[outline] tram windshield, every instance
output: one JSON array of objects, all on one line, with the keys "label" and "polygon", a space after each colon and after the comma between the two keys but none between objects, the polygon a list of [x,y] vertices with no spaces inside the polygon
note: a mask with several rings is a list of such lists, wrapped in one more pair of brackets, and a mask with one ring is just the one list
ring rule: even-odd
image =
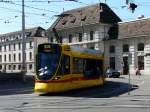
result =
[{"label": "tram windshield", "polygon": [[42,80],[47,80],[51,78],[55,73],[57,69],[59,63],[60,57],[60,50],[56,49],[53,49],[53,51],[55,50],[56,52],[52,52],[49,50],[45,51],[47,52],[43,51],[38,52],[38,59],[37,57],[38,61],[37,59],[38,63],[38,68],[37,70],[38,74],[38,78]]}]

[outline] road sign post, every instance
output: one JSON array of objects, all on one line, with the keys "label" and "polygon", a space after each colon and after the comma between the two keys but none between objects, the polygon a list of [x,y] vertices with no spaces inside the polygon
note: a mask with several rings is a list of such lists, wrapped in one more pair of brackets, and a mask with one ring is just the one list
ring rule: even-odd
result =
[{"label": "road sign post", "polygon": [[128,95],[130,95],[130,90],[132,89],[131,82],[131,77],[130,70],[130,66],[132,63],[132,54],[130,52],[128,55],[129,62],[128,63],[129,67],[128,78]]}]

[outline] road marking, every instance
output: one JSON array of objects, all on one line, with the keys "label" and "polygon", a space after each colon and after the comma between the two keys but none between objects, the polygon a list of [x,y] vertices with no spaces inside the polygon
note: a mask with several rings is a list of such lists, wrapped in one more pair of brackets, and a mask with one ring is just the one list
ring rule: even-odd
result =
[{"label": "road marking", "polygon": [[150,108],[150,106],[148,105],[58,105],[60,106],[56,105],[49,105],[43,106],[36,105],[32,106],[29,106],[17,108],[18,109],[24,110],[39,109],[58,109],[56,110],[61,109],[81,109],[96,108],[117,108],[115,107],[120,108]]}]

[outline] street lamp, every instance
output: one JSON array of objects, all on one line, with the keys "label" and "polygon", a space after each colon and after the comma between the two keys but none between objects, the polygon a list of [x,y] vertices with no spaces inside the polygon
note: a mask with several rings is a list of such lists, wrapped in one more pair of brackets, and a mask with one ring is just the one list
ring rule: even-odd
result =
[{"label": "street lamp", "polygon": [[25,57],[25,49],[26,45],[25,40],[25,17],[24,4],[24,0],[22,0],[22,72],[24,77],[26,71],[25,60],[26,60]]}]

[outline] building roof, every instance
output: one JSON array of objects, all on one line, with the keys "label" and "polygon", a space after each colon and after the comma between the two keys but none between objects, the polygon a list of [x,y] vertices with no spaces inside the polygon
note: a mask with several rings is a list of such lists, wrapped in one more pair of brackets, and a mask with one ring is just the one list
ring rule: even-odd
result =
[{"label": "building roof", "polygon": [[119,23],[119,32],[118,39],[130,38],[137,37],[143,37],[143,36],[145,37],[150,36],[150,18],[146,18],[148,19],[141,19],[133,21],[127,22],[125,22]]},{"label": "building roof", "polygon": [[[33,37],[40,37],[41,35],[40,33],[39,35],[39,30],[46,30],[40,27],[33,27],[35,28],[25,29],[25,32],[29,34],[28,36]],[[14,35],[21,34],[22,33],[21,29],[20,31],[12,32],[4,34],[2,34],[1,33],[0,38],[2,37],[5,37]]]},{"label": "building roof", "polygon": [[55,27],[57,29],[64,29],[76,27],[80,27],[82,25],[87,25],[99,23],[117,23],[121,21],[121,20],[109,7],[109,6],[103,3],[99,3],[101,4],[97,4],[89,6],[84,7],[71,10],[66,11],[59,15],[58,14],[58,18],[48,30],[50,30]]}]

